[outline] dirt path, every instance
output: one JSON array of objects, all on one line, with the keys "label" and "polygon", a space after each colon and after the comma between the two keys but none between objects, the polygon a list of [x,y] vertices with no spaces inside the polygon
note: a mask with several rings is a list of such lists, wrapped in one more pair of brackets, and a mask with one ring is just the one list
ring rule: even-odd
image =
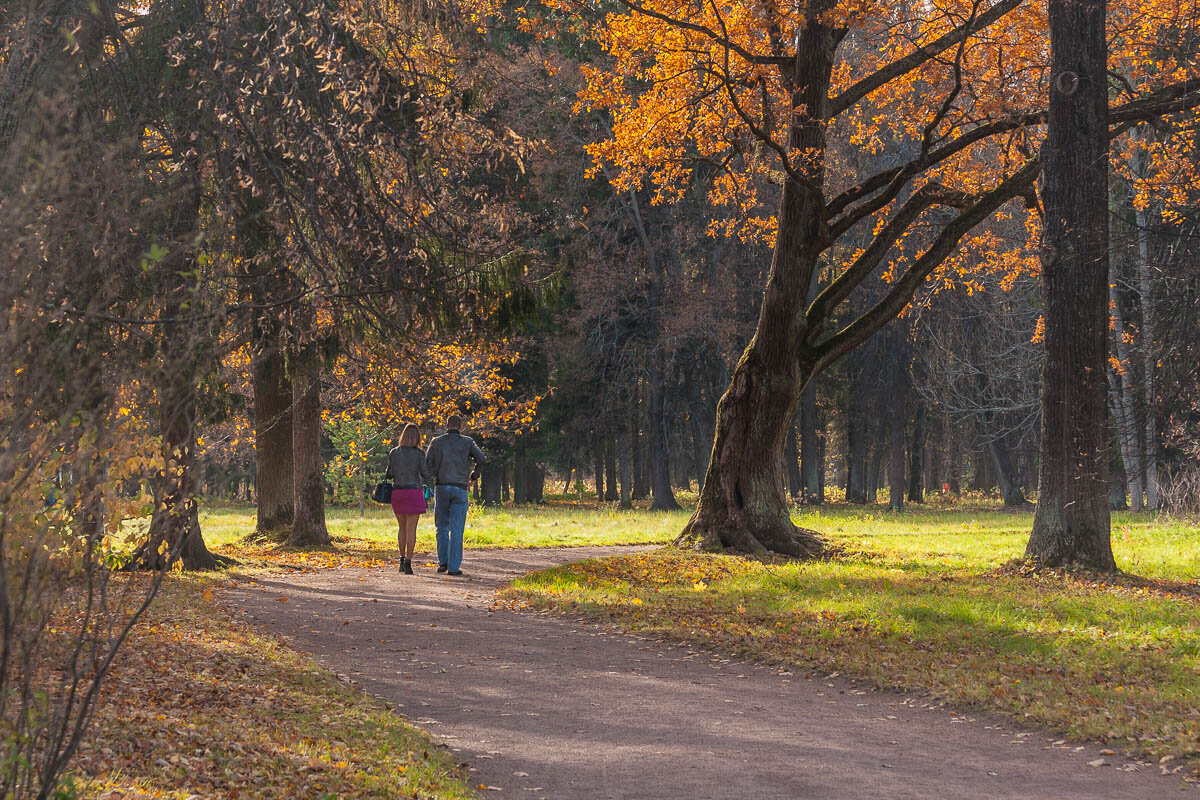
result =
[{"label": "dirt path", "polygon": [[619,633],[610,626],[551,616],[488,610],[495,587],[513,576],[553,564],[628,551],[627,547],[468,552],[462,580],[439,575],[420,558],[415,577],[381,569],[339,570],[269,579],[231,591],[226,596],[256,622],[375,694],[399,705],[405,715],[456,751],[472,767],[472,783],[498,787],[482,796],[579,800],[598,798],[756,799],[944,798],[1133,799],[1176,796],[1181,782],[1122,756],[1102,755],[1099,747],[1056,746],[1054,736],[981,716],[957,717],[919,696],[865,690],[839,678],[758,666],[694,648]]}]

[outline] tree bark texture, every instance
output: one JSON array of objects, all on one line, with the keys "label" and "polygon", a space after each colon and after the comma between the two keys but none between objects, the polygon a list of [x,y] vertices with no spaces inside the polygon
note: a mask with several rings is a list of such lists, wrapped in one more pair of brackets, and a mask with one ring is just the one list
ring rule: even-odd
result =
[{"label": "tree bark texture", "polygon": [[1107,366],[1108,296],[1108,87],[1104,0],[1049,0],[1051,67],[1047,138],[1043,146],[1044,183],[1043,286],[1046,355],[1043,384],[1043,419],[1038,503],[1025,557],[1052,566],[1074,563],[1102,570],[1116,570],[1111,545],[1108,499],[1108,443],[1105,374]]},{"label": "tree bark texture", "polygon": [[309,344],[297,353],[293,378],[293,440],[292,444],[294,464],[294,511],[293,524],[286,540],[287,544],[294,546],[324,546],[330,543],[324,512],[325,502],[324,470],[320,447],[322,429],[320,384],[321,374],[321,357],[315,345]]},{"label": "tree bark texture", "polygon": [[284,356],[279,347],[270,347],[256,360],[253,371],[254,389],[256,488],[257,519],[254,536],[283,539],[292,525],[294,516],[294,480],[292,408],[293,396],[291,381],[287,374]]}]

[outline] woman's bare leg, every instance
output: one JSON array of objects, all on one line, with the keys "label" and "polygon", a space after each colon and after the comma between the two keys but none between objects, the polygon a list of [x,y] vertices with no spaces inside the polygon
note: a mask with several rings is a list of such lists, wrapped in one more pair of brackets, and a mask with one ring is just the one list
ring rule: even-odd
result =
[{"label": "woman's bare leg", "polygon": [[407,528],[407,524],[408,518],[412,515],[404,514],[396,514],[398,526],[397,538],[400,557],[405,557],[405,540]]},{"label": "woman's bare leg", "polygon": [[411,559],[415,548],[416,532],[420,516],[420,514],[411,514],[406,516],[405,529],[405,541],[402,547],[402,551],[406,558]]}]

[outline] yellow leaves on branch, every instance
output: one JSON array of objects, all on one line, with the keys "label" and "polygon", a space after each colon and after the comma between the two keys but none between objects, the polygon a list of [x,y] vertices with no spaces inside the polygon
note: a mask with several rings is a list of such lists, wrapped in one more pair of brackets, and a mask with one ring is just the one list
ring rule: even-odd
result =
[{"label": "yellow leaves on branch", "polygon": [[[805,109],[796,109],[780,69],[766,57],[793,57],[797,34],[807,22],[805,4],[746,3],[739,0],[639,0],[646,14],[630,8],[608,14],[590,33],[610,57],[605,67],[586,67],[576,109],[603,112],[612,119],[610,134],[586,147],[593,160],[592,176],[607,175],[619,190],[647,189],[655,202],[672,202],[694,187],[700,174],[710,203],[718,210],[708,233],[766,243],[776,234],[775,200],[786,166],[804,172],[833,196],[878,170],[885,150],[914,147],[925,138],[934,147],[992,121],[1041,111],[1046,103],[1049,62],[1046,4],[1027,1],[957,47],[882,85],[824,125],[829,149],[816,163],[788,146],[788,129]],[[820,19],[823,23],[847,28],[833,71],[830,97],[988,10],[971,0],[939,0],[923,3],[841,0]],[[1112,70],[1126,90],[1113,102],[1125,102],[1160,85],[1200,77],[1192,43],[1200,13],[1196,0],[1111,0],[1108,11]],[[1194,145],[1181,135],[1148,140],[1128,135],[1114,150],[1114,170],[1130,178],[1137,208],[1146,208],[1156,197],[1167,221],[1187,205],[1200,185],[1200,168],[1186,151]],[[972,195],[989,188],[1038,150],[1044,130],[1036,124],[983,137],[920,177]],[[1013,249],[1013,237],[983,237],[969,246],[973,257],[956,259],[933,279],[951,286],[977,270],[1005,273],[1007,285],[1039,267],[1031,248],[1038,232],[1033,213],[1024,213],[1025,243]],[[556,0],[544,4],[563,14],[575,10],[572,2]],[[765,132],[789,160],[785,166],[777,150],[758,140]],[[880,209],[873,223],[886,219],[891,209]],[[693,169],[700,161],[712,166],[702,171]]]}]

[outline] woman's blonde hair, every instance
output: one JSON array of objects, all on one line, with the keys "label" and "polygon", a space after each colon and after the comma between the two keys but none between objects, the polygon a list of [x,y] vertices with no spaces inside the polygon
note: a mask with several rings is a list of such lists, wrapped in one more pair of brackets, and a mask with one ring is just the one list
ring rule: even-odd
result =
[{"label": "woman's blonde hair", "polygon": [[403,429],[399,441],[399,445],[403,447],[419,447],[421,442],[421,434],[417,425],[412,423],[407,423]]}]

